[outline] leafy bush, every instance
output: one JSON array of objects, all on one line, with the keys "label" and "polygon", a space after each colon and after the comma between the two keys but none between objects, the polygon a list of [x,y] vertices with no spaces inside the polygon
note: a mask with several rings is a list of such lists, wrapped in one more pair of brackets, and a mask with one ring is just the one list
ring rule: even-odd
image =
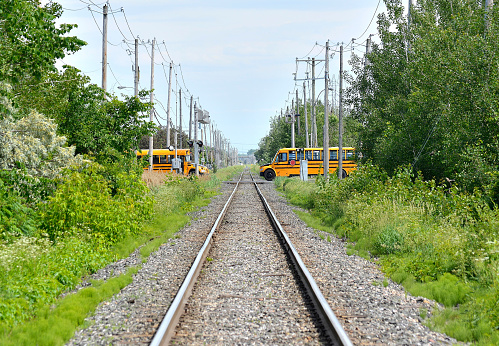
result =
[{"label": "leafy bush", "polygon": [[34,211],[23,204],[24,200],[16,192],[8,188],[0,178],[0,241],[10,242],[21,235],[30,236],[36,234],[37,230],[36,215]]},{"label": "leafy bush", "polygon": [[99,243],[115,243],[130,234],[136,234],[141,228],[141,223],[151,215],[151,198],[146,196],[146,186],[139,178],[133,175],[120,174],[115,177],[116,192],[114,196],[107,180],[100,176],[97,165],[90,165],[81,171],[73,171],[59,187],[53,196],[49,197],[48,201],[40,205],[41,217],[41,227],[45,230],[52,241],[57,241],[61,238],[77,235]]},{"label": "leafy bush", "polygon": [[372,252],[374,256],[380,255],[384,255],[393,254],[397,252],[402,250],[404,238],[394,227],[389,226],[378,234],[373,243],[373,250]]}]

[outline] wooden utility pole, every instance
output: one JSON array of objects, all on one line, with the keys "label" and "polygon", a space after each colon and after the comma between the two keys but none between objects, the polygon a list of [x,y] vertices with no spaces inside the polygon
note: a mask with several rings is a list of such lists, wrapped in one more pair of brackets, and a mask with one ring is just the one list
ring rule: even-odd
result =
[{"label": "wooden utility pole", "polygon": [[[298,91],[298,87],[296,90],[296,115],[299,115],[299,104]],[[298,136],[302,135],[301,134],[300,121],[300,117],[297,118],[298,126]]]},{"label": "wooden utility pole", "polygon": [[369,63],[367,56],[370,52],[371,44],[371,35],[369,35],[366,41],[366,51],[364,61],[364,67],[370,64]]},{"label": "wooden utility pole", "polygon": [[181,89],[179,89],[179,119],[180,119],[179,123],[179,127],[180,135],[179,134],[180,140],[179,138],[180,143],[180,147],[184,146],[183,145],[182,142],[183,137],[182,128],[182,98],[181,93],[182,95]]},{"label": "wooden utility pole", "polygon": [[292,100],[292,103],[291,112],[288,111],[288,115],[290,116],[291,120],[291,148],[295,148],[295,116],[294,111],[295,113],[294,104],[294,100]]},{"label": "wooden utility pole", "polygon": [[189,127],[189,138],[187,139],[191,140],[192,138],[192,131],[193,113],[193,97],[191,94],[190,105],[190,110]]},{"label": "wooden utility pole", "polygon": [[304,108],[305,126],[306,145],[307,148],[309,148],[309,141],[308,122],[307,106],[306,89],[306,82],[303,82],[303,94]]},{"label": "wooden utility pole", "polygon": [[107,36],[108,8],[107,4],[103,6],[103,31],[102,52],[102,88],[105,92],[107,89]]},{"label": "wooden utility pole", "polygon": [[[150,101],[151,105],[150,114],[150,122],[153,122],[154,118],[154,109],[153,105],[154,95],[153,91],[154,89],[154,61],[155,41],[155,37],[152,42],[151,59],[151,75],[150,96]],[[152,134],[149,138],[149,171],[151,171],[152,173],[153,167],[153,137]]]},{"label": "wooden utility pole", "polygon": [[138,97],[139,80],[139,58],[138,60],[139,55],[138,50],[139,52],[138,46],[139,48],[139,43],[138,39],[135,39],[135,60],[134,79],[134,96],[137,97]]},{"label": "wooden utility pole", "polygon": [[199,176],[199,166],[198,168],[199,160],[199,153],[197,141],[197,137],[198,119],[198,111],[199,111],[195,103],[194,108],[194,138],[193,142],[194,156],[195,172],[196,176]]},{"label": "wooden utility pole", "polygon": [[315,103],[316,103],[315,96],[315,58],[312,58],[312,144],[313,148],[318,146],[317,131],[316,112]]},{"label": "wooden utility pole", "polygon": [[[204,132],[204,139],[205,155],[205,164],[207,163],[208,149],[207,133],[206,124],[203,124]],[[208,127],[209,129],[209,126]]]},{"label": "wooden utility pole", "polygon": [[342,106],[343,100],[342,102],[343,94],[343,44],[340,47],[340,60],[339,83],[339,143],[338,148],[339,146],[338,155],[338,178],[341,179],[343,178],[343,170],[342,166],[343,162],[343,142],[342,144],[343,138],[343,110]]},{"label": "wooden utility pole", "polygon": [[328,117],[329,117],[328,112],[328,106],[329,84],[329,42],[327,40],[325,50],[325,74],[324,81],[325,79],[324,112],[324,128],[323,155],[323,159],[324,177],[327,181],[329,172],[329,137],[328,128],[329,124]]},{"label": "wooden utility pole", "polygon": [[167,110],[167,138],[166,143],[168,148],[171,144],[170,137],[170,112],[171,92],[172,72],[172,63],[170,63],[169,75],[168,88]]}]

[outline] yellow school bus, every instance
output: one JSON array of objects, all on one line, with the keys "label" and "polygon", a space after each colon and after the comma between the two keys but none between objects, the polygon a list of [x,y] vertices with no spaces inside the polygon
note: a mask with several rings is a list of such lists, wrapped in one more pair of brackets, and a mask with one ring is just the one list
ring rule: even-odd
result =
[{"label": "yellow school bus", "polygon": [[[172,163],[175,156],[175,150],[163,149],[153,149],[153,170],[158,171],[168,172],[175,171],[172,168]],[[195,172],[195,166],[193,162],[191,162],[191,154],[190,149],[177,149],[177,158],[180,159],[180,172],[185,175],[194,174]],[[143,157],[148,155],[149,150],[141,150],[136,152],[137,159],[141,159]],[[199,174],[208,174],[209,172],[208,167],[198,164]],[[148,166],[143,168],[146,170],[149,168]]]},{"label": "yellow school bus", "polygon": [[[323,164],[323,148],[281,148],[276,154],[271,163],[260,166],[260,175],[269,181],[273,180],[276,176],[285,176],[287,177],[300,175],[300,160],[308,160],[308,175],[318,175],[324,173]],[[351,147],[345,147],[341,149],[343,153],[342,160],[342,176],[346,177],[351,171],[355,170],[357,166],[354,160],[355,156],[355,149]],[[338,164],[338,147],[329,147],[329,172],[333,173],[337,170]]]}]

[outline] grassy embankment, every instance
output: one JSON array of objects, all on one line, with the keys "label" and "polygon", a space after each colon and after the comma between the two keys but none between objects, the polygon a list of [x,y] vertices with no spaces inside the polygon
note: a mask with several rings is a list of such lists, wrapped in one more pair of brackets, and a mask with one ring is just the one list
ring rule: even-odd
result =
[{"label": "grassy embankment", "polygon": [[60,345],[65,343],[82,324],[86,316],[92,313],[100,302],[110,298],[132,281],[132,277],[141,267],[131,267],[128,272],[105,281],[93,281],[91,286],[59,300],[60,294],[73,288],[80,282],[82,277],[92,273],[118,259],[126,257],[141,245],[140,252],[144,262],[148,255],[169,239],[190,220],[187,213],[208,204],[210,197],[217,193],[220,184],[243,167],[230,167],[200,178],[186,178],[181,176],[145,175],[148,187],[130,178],[120,187],[128,191],[112,194],[101,179],[78,174],[59,187],[53,197],[35,211],[41,220],[39,232],[33,232],[32,236],[23,236],[0,246],[0,345]]},{"label": "grassy embankment", "polygon": [[377,262],[385,273],[394,281],[402,284],[413,296],[422,296],[433,299],[442,304],[443,308],[436,306],[430,318],[426,318],[428,311],[421,311],[421,315],[432,329],[442,332],[461,341],[471,341],[481,345],[498,345],[499,339],[499,209],[490,206],[485,195],[478,192],[471,194],[464,193],[457,187],[439,186],[432,181],[424,181],[411,175],[408,170],[400,169],[393,177],[389,177],[376,167],[365,165],[347,179],[340,181],[333,176],[328,183],[319,177],[315,182],[302,182],[296,178],[277,178],[274,183],[292,203],[309,211],[296,213],[312,227],[348,239],[347,253],[359,255]]}]

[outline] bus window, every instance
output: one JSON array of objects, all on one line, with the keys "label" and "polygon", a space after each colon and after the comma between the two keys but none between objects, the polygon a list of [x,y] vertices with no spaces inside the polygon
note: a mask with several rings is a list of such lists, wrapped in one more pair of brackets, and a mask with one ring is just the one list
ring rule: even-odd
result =
[{"label": "bus window", "polygon": [[289,158],[290,162],[292,160],[296,160],[296,152],[294,151],[290,151],[289,154]]},{"label": "bus window", "polygon": [[346,150],[346,160],[353,160],[354,158],[354,150]]},{"label": "bus window", "polygon": [[330,161],[337,161],[338,159],[337,150],[333,150],[335,149],[331,150],[330,151]]},{"label": "bus window", "polygon": [[314,150],[313,153],[313,158],[312,160],[316,161],[320,161],[321,159],[321,154],[320,150]]},{"label": "bus window", "polygon": [[165,155],[161,155],[159,158],[159,163],[162,164],[166,164],[167,162],[167,156]]},{"label": "bus window", "polygon": [[153,164],[159,164],[159,155],[153,155]]},{"label": "bus window", "polygon": [[287,159],[287,153],[285,152],[283,152],[279,154],[278,162],[285,162],[289,161]]},{"label": "bus window", "polygon": [[305,153],[305,159],[309,161],[313,160],[312,159],[312,151],[310,150],[306,150]]},{"label": "bus window", "polygon": [[297,154],[297,160],[300,161],[304,159],[304,153],[303,151],[299,151]]}]

